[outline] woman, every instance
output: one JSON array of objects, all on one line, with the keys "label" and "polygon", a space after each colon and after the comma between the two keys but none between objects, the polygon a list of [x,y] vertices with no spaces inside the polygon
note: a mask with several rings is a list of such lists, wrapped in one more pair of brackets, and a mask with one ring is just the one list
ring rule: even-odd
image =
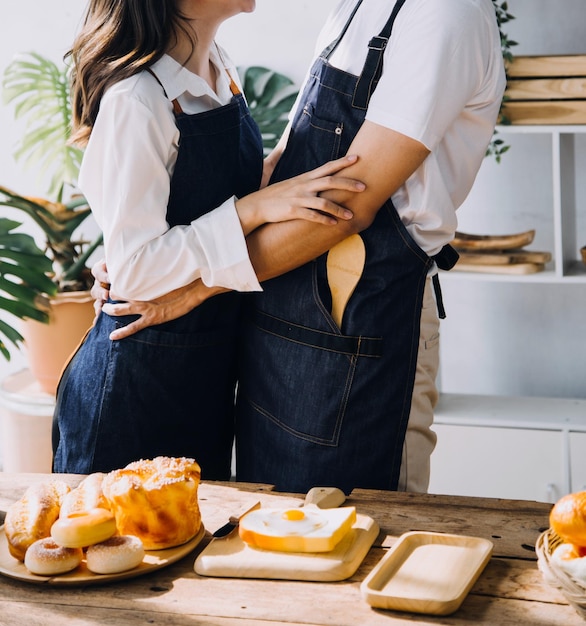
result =
[{"label": "woman", "polygon": [[301,219],[329,225],[351,218],[351,212],[317,195],[332,188],[360,191],[363,185],[342,177],[330,177],[354,161],[345,158],[308,174],[258,192],[262,171],[262,141],[238,86],[236,70],[214,40],[219,25],[230,16],[254,10],[254,0],[90,0],[83,28],[69,53],[73,61],[74,142],[87,143],[79,181],[103,233],[114,299],[151,299],[200,278],[207,285],[232,290],[179,318],[147,331],[128,341],[111,343],[109,334],[132,319],[101,315],[62,376],[55,415],[54,468],[56,472],[88,473],[121,467],[133,460],[161,455],[196,457],[206,479],[228,479],[230,474],[236,368],[234,346],[240,317],[240,292],[260,289],[248,256],[245,236],[267,221]]}]

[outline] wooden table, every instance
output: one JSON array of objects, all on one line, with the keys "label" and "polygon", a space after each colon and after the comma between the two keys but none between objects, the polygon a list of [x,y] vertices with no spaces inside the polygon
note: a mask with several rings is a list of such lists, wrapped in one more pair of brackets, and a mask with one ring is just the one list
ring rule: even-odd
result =
[{"label": "wooden table", "polygon": [[[280,625],[383,626],[402,624],[484,624],[492,626],[575,626],[585,623],[557,591],[545,584],[537,567],[534,545],[539,533],[548,526],[548,516],[551,505],[537,502],[355,490],[346,502],[359,512],[375,519],[381,528],[379,537],[354,576],[343,582],[311,582],[199,577],[192,568],[196,554],[206,543],[207,537],[195,552],[170,566],[133,579],[85,587],[60,587],[29,583],[0,576],[0,622],[1,626],[104,625],[127,626],[151,624],[177,626],[276,626]],[[493,557],[458,611],[446,618],[373,609],[361,598],[359,585],[400,535],[411,530],[423,530],[486,537],[494,542]],[[256,498],[264,506],[288,506],[293,498],[297,504],[302,496],[273,492],[270,486],[239,483],[203,483],[198,494],[205,528],[212,531],[226,523],[229,513]],[[0,473],[0,508],[4,509],[23,494],[27,486],[47,479],[48,475]],[[80,476],[61,476],[74,487],[80,481]]]}]

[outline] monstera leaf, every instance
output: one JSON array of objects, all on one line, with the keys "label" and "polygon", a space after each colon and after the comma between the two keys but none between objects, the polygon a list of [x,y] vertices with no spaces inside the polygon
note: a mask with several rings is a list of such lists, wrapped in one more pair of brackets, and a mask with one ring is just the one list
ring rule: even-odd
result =
[{"label": "monstera leaf", "polygon": [[244,95],[248,103],[252,116],[258,125],[262,134],[264,151],[266,156],[276,145],[287,124],[287,116],[293,105],[297,96],[298,90],[291,79],[268,68],[257,66],[237,68],[243,85]]},{"label": "monstera leaf", "polygon": [[[56,294],[57,287],[47,274],[52,270],[52,262],[37,246],[33,238],[27,234],[14,232],[22,224],[7,218],[0,218],[0,309],[20,319],[30,318],[43,322],[47,322],[47,314],[38,308],[37,298]],[[16,346],[23,341],[22,335],[0,318],[0,351],[8,361],[10,356],[4,338]]]}]

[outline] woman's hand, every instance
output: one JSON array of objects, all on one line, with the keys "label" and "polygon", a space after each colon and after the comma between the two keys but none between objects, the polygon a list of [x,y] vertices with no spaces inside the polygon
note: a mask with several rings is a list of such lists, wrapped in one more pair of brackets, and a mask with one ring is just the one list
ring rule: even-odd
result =
[{"label": "woman's hand", "polygon": [[323,224],[336,224],[339,219],[348,220],[353,217],[352,212],[330,200],[319,196],[321,192],[332,190],[342,190],[359,193],[366,188],[362,182],[335,174],[357,162],[357,156],[347,156],[327,163],[311,171],[266,187],[237,200],[235,204],[245,236],[263,224],[271,222],[279,222],[300,219]]},{"label": "woman's hand", "polygon": [[199,278],[189,285],[177,289],[153,301],[132,301],[117,303],[105,303],[102,307],[103,312],[111,316],[140,315],[138,319],[125,326],[115,330],[108,336],[112,340],[119,340],[130,336],[145,328],[179,318],[186,314],[212,296],[227,290],[219,287],[206,287]]}]

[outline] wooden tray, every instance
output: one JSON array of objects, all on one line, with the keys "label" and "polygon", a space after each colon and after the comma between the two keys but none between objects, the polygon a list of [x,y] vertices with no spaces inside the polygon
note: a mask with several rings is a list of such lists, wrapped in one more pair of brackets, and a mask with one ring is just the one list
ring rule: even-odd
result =
[{"label": "wooden tray", "polygon": [[374,568],[361,585],[361,595],[372,607],[438,615],[447,615],[457,610],[490,559],[493,548],[493,543],[485,539],[465,536],[426,532],[409,532],[402,535],[397,542]]},{"label": "wooden tray", "polygon": [[337,581],[346,579],[353,575],[365,557],[378,534],[379,528],[375,521],[368,516],[357,514],[357,520],[350,531],[332,551],[323,553],[291,553],[270,551],[251,547],[242,540],[236,530],[226,537],[214,539],[198,556],[194,565],[195,572],[203,576],[318,581]]},{"label": "wooden tray", "polygon": [[95,574],[89,571],[84,560],[79,567],[69,573],[53,576],[40,576],[30,573],[23,563],[13,557],[8,550],[8,543],[5,536],[4,526],[0,527],[0,574],[21,581],[59,586],[91,585],[132,578],[149,573],[167,566],[181,559],[193,551],[203,538],[205,534],[203,523],[196,536],[188,542],[177,547],[161,550],[145,551],[145,557],[142,563],[134,569],[114,574]]}]

